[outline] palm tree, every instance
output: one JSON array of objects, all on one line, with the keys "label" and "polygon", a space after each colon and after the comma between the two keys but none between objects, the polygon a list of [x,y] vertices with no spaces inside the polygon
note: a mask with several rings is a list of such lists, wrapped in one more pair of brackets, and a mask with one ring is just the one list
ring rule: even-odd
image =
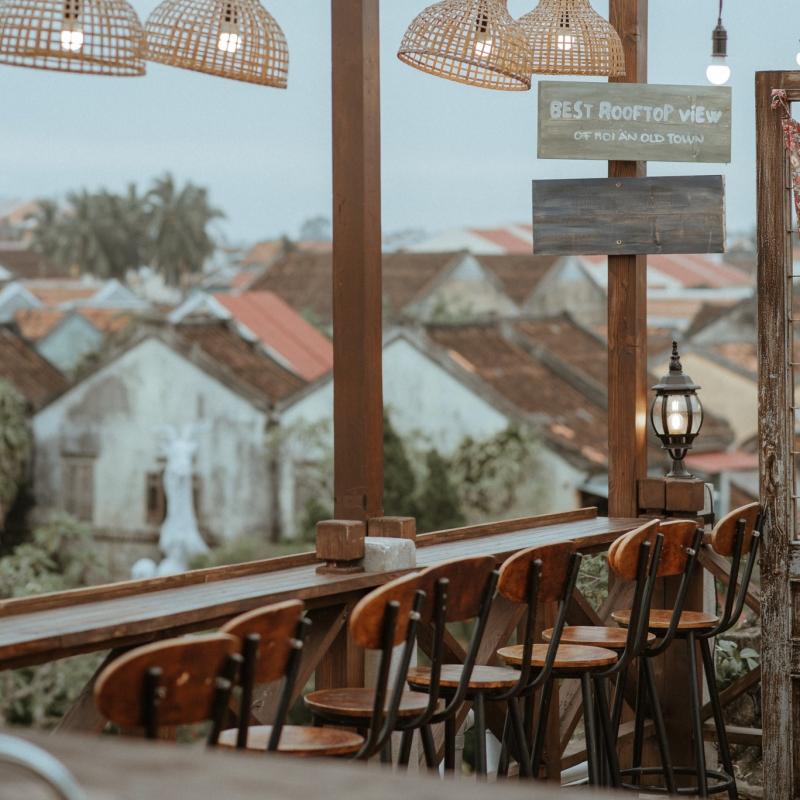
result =
[{"label": "palm tree", "polygon": [[207,190],[189,183],[178,189],[172,176],[167,174],[155,181],[147,196],[150,206],[150,227],[153,246],[153,266],[162,273],[167,284],[174,286],[181,285],[187,275],[200,271],[206,259],[213,253],[215,245],[208,231],[209,222],[224,215],[209,204]]}]

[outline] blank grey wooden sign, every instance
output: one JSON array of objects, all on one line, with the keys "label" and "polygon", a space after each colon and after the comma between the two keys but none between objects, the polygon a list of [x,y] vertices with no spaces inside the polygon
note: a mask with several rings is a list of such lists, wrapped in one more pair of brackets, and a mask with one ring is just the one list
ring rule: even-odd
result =
[{"label": "blank grey wooden sign", "polygon": [[533,250],[537,255],[598,255],[680,253],[724,253],[725,236],[724,180],[722,176],[706,176],[555,180],[533,180]]},{"label": "blank grey wooden sign", "polygon": [[731,159],[731,87],[545,81],[538,84],[538,154],[539,158],[702,162],[728,163]]}]

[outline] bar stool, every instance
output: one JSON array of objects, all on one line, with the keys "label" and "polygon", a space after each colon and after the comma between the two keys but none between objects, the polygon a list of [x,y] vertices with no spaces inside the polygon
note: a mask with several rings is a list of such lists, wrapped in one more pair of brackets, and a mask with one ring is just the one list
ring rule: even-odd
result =
[{"label": "bar stool", "polygon": [[242,659],[238,652],[240,644],[238,639],[228,634],[218,633],[204,636],[172,639],[136,648],[112,662],[100,675],[95,686],[94,695],[97,708],[110,721],[124,728],[143,728],[147,739],[157,739],[161,726],[186,725],[212,721],[206,743],[212,746],[217,744],[226,716],[234,680]]},{"label": "bar stool", "polygon": [[[359,734],[337,728],[290,726],[283,725],[290,703],[296,677],[299,648],[291,649],[289,659],[294,662],[288,667],[275,726],[247,726],[248,706],[243,705],[239,729],[224,732],[220,738],[220,744],[253,750],[275,749],[295,755],[347,755],[357,759],[367,759],[383,748],[394,729],[402,700],[406,674],[413,650],[419,616],[426,595],[417,588],[416,576],[411,575],[390,582],[361,599],[353,610],[349,622],[349,633],[359,646],[380,651],[380,657],[376,688],[371,691],[371,701],[364,714],[359,714],[352,726],[359,729]],[[253,695],[248,690],[254,679],[264,682],[280,676],[281,671],[276,664],[276,653],[271,644],[276,637],[270,636],[264,654],[250,674],[243,670],[243,697]],[[390,673],[393,652],[396,645],[403,645],[392,689]],[[230,622],[228,627],[245,630],[252,626],[254,620],[245,618]],[[278,639],[278,643],[287,641],[291,628],[286,627]],[[293,609],[295,625],[299,610],[297,604]],[[346,702],[348,692],[359,690],[340,690]],[[288,613],[290,603],[281,604]],[[278,725],[282,726],[283,733],[275,732]],[[293,622],[289,613],[285,621]]]},{"label": "bar stool", "polygon": [[[718,556],[731,557],[731,571],[721,618],[701,612],[683,612],[675,625],[674,613],[668,622],[669,611],[651,611],[649,623],[650,629],[664,636],[658,645],[647,652],[649,658],[664,651],[671,642],[670,635],[686,641],[689,660],[690,687],[690,701],[695,762],[694,767],[674,767],[675,774],[694,775],[697,782],[693,787],[682,787],[679,792],[706,797],[712,794],[727,792],[730,800],[736,800],[738,793],[716,681],[713,657],[709,641],[730,629],[739,619],[744,607],[761,537],[760,531],[762,512],[759,503],[752,503],[731,511],[715,525],[710,538],[710,547]],[[703,720],[700,687],[697,681],[697,645],[700,649],[704,674],[708,689],[723,770],[711,770],[706,767],[703,739]],[[658,774],[661,770],[641,768],[638,761],[632,774]],[[739,578],[742,557],[748,555],[741,582]],[[626,614],[615,615],[621,624],[625,624]],[[699,551],[701,544],[699,538],[694,549]],[[637,729],[640,715],[637,708]]]},{"label": "bar stool", "polygon": [[[651,520],[616,540],[609,551],[609,567],[620,580],[634,581],[633,620],[628,629],[604,626],[568,626],[562,631],[561,641],[573,645],[605,647],[616,652],[619,659],[604,671],[597,671],[591,676],[594,684],[601,735],[604,739],[612,787],[618,787],[622,783],[616,749],[616,745],[624,698],[624,677],[629,666],[656,637],[647,630],[647,622],[663,546],[664,536],[659,530],[660,520]],[[669,754],[665,729],[658,704],[653,704],[653,714],[657,738],[663,762],[669,763]],[[610,678],[617,678],[612,711],[608,709],[606,682]],[[552,640],[553,628],[543,631],[545,641]],[[645,676],[648,687],[653,682]]]},{"label": "bar stool", "polygon": [[617,653],[601,647],[561,644],[562,634],[580,566],[581,557],[572,541],[523,551],[508,559],[502,566],[498,586],[499,592],[511,602],[528,604],[529,608],[541,602],[558,602],[558,611],[548,644],[533,644],[532,625],[527,629],[524,643],[498,649],[497,653],[503,660],[532,676],[522,688],[531,703],[533,694],[540,686],[542,691],[537,728],[534,737],[528,773],[538,777],[543,755],[545,733],[552,695],[552,680],[570,678],[580,679],[585,720],[590,784],[598,784],[599,743],[595,724],[593,691],[591,677],[596,671],[605,669],[617,662]]},{"label": "bar stool", "polygon": [[[242,665],[239,678],[241,690],[238,728],[221,731],[219,746],[273,752],[295,756],[342,756],[355,754],[364,743],[364,738],[356,733],[342,730],[285,725],[295,691],[304,639],[309,623],[303,614],[303,602],[292,600],[247,612],[231,620],[222,627],[221,631],[236,637],[241,644]],[[249,725],[254,686],[258,684],[268,684],[275,681],[283,681],[273,725]]]},{"label": "bar stool", "polygon": [[[414,730],[419,730],[427,766],[436,770],[438,761],[430,724],[445,723],[445,770],[454,770],[455,759],[456,715],[465,698],[488,617],[497,577],[492,557],[469,557],[452,560],[430,567],[412,577],[416,586],[428,599],[421,609],[421,621],[434,627],[430,669],[411,669],[401,674],[405,682],[406,676],[415,691],[402,693],[393,729],[403,733],[399,764],[408,764]],[[355,727],[363,726],[365,710],[373,707],[375,691],[370,688],[319,690],[311,693],[304,699],[316,722]],[[447,622],[463,621],[475,618],[475,626],[463,665],[443,665],[443,657]],[[384,761],[390,760],[387,735],[382,755]]]}]

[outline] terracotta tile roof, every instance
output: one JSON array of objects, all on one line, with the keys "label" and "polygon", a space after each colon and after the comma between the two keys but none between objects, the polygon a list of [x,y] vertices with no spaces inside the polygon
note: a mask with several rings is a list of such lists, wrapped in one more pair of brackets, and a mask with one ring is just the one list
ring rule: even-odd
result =
[{"label": "terracotta tile roof", "polygon": [[502,285],[507,295],[519,306],[523,305],[543,278],[558,260],[556,257],[513,254],[507,255],[476,255],[479,262],[496,276]]},{"label": "terracotta tile roof", "polygon": [[26,245],[22,246],[15,244],[0,244],[0,264],[11,272],[18,279],[24,280],[28,279],[52,277],[62,277],[68,274],[65,270],[56,267],[35,251]]},{"label": "terracotta tile roof", "polygon": [[65,389],[68,383],[66,377],[31,346],[6,327],[0,327],[0,377],[12,383],[31,405],[34,409],[38,409],[52,397]]},{"label": "terracotta tile roof", "polygon": [[321,333],[274,293],[265,291],[248,291],[240,293],[220,293],[214,295],[215,299],[227,309],[236,321],[244,326],[269,348],[285,358],[295,372],[303,378],[310,381],[331,370],[333,366],[333,350],[331,341]]},{"label": "terracotta tile roof", "polygon": [[70,313],[78,313],[89,321],[97,330],[107,334],[115,334],[125,328],[133,318],[131,314],[114,309],[94,308],[83,307],[74,312],[65,311],[57,308],[42,307],[42,308],[18,310],[15,316],[15,322],[23,338],[32,341],[37,341],[50,334],[63,319]]},{"label": "terracotta tile roof", "polygon": [[89,286],[79,281],[33,280],[25,282],[25,287],[45,305],[53,307],[79,300],[85,300],[94,296],[99,290],[99,286]]},{"label": "terracotta tile roof", "polygon": [[714,353],[720,356],[732,365],[737,367],[749,373],[754,377],[758,375],[758,362],[757,345],[754,340],[753,342],[724,342],[712,345],[708,348]]},{"label": "terracotta tile roof", "polygon": [[132,313],[117,309],[82,307],[78,309],[78,313],[85,318],[96,328],[100,331],[107,334],[115,334],[121,331],[129,325],[135,317]]},{"label": "terracotta tile roof", "polygon": [[486,240],[492,244],[503,249],[508,254],[532,254],[532,226],[514,226],[490,229],[478,228],[469,228],[470,233]]},{"label": "terracotta tile roof", "polygon": [[214,320],[200,322],[188,320],[175,328],[179,335],[188,342],[198,347],[207,355],[232,373],[235,377],[272,401],[281,400],[303,387],[306,382],[276,362],[265,353],[259,344],[246,341],[227,322]]},{"label": "terracotta tile roof", "polygon": [[257,242],[247,251],[241,261],[242,267],[263,267],[270,266],[279,258],[285,255],[290,251],[315,252],[332,252],[332,242],[327,240],[320,241],[310,240],[293,242],[282,238]]},{"label": "terracotta tile roof", "polygon": [[[332,320],[332,254],[328,252],[293,251],[274,263],[264,275],[253,283],[251,289],[271,291],[280,297],[293,308],[301,313],[309,313],[322,324],[330,324]],[[383,254],[383,296],[390,312],[400,314],[407,305],[419,297],[427,285],[431,283],[458,254],[450,252],[418,253],[413,252],[400,252]]]},{"label": "terracotta tile roof", "polygon": [[607,464],[607,414],[600,398],[591,399],[584,394],[549,366],[529,354],[521,347],[507,339],[496,325],[464,325],[466,326],[430,327],[428,333],[435,343],[446,349],[456,363],[481,378],[492,388],[521,411],[543,417],[546,437],[600,468]]},{"label": "terracotta tile roof", "polygon": [[545,349],[562,360],[579,373],[584,374],[603,386],[606,386],[608,366],[606,343],[579,325],[566,314],[558,317],[547,319],[527,320],[517,324],[516,329],[529,339],[534,345]]},{"label": "terracotta tile roof", "polygon": [[739,450],[730,451],[699,453],[689,453],[686,458],[687,468],[712,475],[730,471],[743,471],[757,470],[759,466],[759,458],[757,453],[750,453]]},{"label": "terracotta tile roof", "polygon": [[15,315],[15,322],[22,337],[31,341],[37,341],[51,332],[65,316],[65,312],[61,310],[52,308],[19,309]]}]

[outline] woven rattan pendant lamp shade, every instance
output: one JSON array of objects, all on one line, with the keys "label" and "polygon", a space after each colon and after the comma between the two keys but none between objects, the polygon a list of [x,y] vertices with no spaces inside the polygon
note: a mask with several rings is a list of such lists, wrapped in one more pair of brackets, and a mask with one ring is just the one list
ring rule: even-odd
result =
[{"label": "woven rattan pendant lamp shade", "polygon": [[124,0],[0,0],[0,63],[4,64],[76,73],[122,76],[139,76],[145,73],[143,28],[133,8]]},{"label": "woven rattan pendant lamp shade", "polygon": [[623,46],[619,37],[613,26],[595,11],[587,0],[540,0],[538,7],[518,20],[526,36],[533,60],[533,72],[545,74],[620,76],[625,74]]},{"label": "woven rattan pendant lamp shade", "polygon": [[458,82],[481,87],[502,90],[529,90],[531,83],[531,56],[523,33],[508,12],[505,0],[444,0],[427,8],[414,19],[403,37],[398,54],[400,60],[422,71]]},{"label": "woven rattan pendant lamp shade", "polygon": [[240,81],[286,89],[288,76],[288,46],[282,30],[276,21],[257,0],[165,0],[152,13],[146,22],[147,60]]}]

